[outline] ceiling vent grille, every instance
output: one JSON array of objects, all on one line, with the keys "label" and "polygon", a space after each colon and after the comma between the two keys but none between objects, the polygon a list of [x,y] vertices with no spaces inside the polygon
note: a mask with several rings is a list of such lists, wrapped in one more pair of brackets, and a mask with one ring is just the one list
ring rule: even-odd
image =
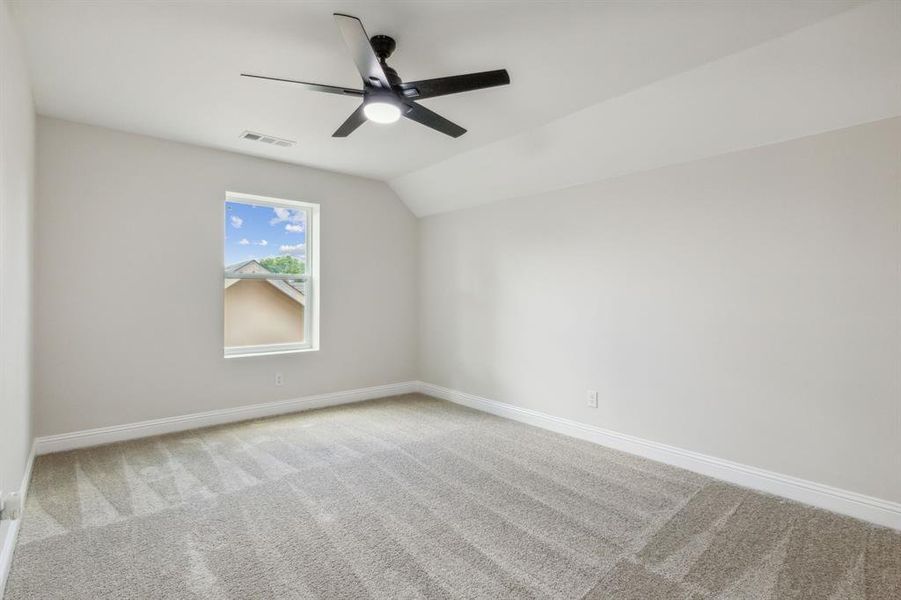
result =
[{"label": "ceiling vent grille", "polygon": [[271,145],[283,147],[291,147],[296,145],[296,141],[289,140],[255,132],[245,131],[240,135],[241,139],[258,142]]}]

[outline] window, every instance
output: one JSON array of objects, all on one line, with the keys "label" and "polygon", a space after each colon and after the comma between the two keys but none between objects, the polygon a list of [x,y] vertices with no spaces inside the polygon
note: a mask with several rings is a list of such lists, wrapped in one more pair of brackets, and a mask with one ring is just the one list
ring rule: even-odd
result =
[{"label": "window", "polygon": [[314,350],[318,348],[318,251],[317,234],[319,207],[315,204],[227,192],[225,203],[224,278],[224,351],[226,357],[248,356]]}]

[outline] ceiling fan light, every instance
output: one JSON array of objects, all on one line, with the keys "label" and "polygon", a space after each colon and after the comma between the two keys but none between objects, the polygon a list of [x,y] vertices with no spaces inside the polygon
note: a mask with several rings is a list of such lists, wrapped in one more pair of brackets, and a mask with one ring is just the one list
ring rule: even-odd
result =
[{"label": "ceiling fan light", "polygon": [[392,103],[376,101],[367,103],[364,107],[363,111],[367,119],[376,123],[388,124],[398,121],[401,115],[400,108]]}]

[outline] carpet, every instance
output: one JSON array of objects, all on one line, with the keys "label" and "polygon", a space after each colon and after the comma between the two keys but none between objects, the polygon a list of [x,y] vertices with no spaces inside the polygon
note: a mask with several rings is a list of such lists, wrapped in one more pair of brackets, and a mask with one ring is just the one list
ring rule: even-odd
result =
[{"label": "carpet", "polygon": [[720,482],[703,476],[415,394],[38,457],[6,592],[6,600],[147,598],[212,599],[324,598],[368,599],[437,598],[686,599],[714,598],[901,599],[901,533]]}]

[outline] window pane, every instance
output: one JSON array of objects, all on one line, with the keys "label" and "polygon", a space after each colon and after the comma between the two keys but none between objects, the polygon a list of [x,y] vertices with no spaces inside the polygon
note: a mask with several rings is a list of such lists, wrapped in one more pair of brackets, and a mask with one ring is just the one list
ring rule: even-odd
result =
[{"label": "window pane", "polygon": [[248,263],[254,261],[270,272],[296,274],[303,274],[307,272],[307,231],[306,212],[301,209],[227,201],[225,215],[225,242],[224,263],[226,271],[235,270]]},{"label": "window pane", "polygon": [[276,344],[296,344],[304,342],[305,303],[304,282],[296,280],[245,279],[225,279],[225,347],[254,346]]}]

